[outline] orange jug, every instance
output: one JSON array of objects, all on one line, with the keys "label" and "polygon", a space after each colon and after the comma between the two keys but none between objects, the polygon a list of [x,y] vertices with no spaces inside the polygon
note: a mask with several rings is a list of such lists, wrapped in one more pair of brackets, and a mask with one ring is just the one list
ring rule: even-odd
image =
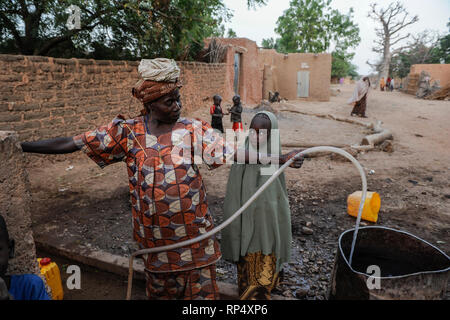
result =
[{"label": "orange jug", "polygon": [[56,263],[52,262],[50,258],[37,258],[42,275],[44,275],[47,281],[47,285],[51,288],[52,294],[52,300],[63,300],[63,291],[60,273],[59,269]]},{"label": "orange jug", "polygon": [[[367,192],[362,214],[361,218],[368,221],[376,223],[378,219],[378,215],[381,205],[381,199],[379,194],[375,192]],[[352,194],[348,196],[347,203],[347,213],[352,216],[357,217],[360,204],[362,196],[362,191],[357,191]]]}]

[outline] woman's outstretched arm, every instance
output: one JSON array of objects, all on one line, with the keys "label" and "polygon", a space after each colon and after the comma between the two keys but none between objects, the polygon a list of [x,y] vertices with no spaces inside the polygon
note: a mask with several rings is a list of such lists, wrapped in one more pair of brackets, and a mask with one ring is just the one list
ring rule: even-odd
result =
[{"label": "woman's outstretched arm", "polygon": [[74,152],[79,150],[74,141],[72,137],[59,137],[61,138],[56,138],[31,142],[22,142],[21,145],[23,151],[25,152],[47,154],[65,154]]}]

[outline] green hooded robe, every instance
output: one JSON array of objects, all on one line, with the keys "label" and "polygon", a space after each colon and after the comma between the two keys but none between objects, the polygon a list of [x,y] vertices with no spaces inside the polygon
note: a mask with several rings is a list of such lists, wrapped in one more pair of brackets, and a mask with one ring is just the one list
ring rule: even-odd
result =
[{"label": "green hooded robe", "polygon": [[[238,262],[241,256],[245,256],[249,253],[260,252],[265,255],[274,254],[277,259],[276,273],[280,271],[282,264],[289,261],[292,237],[291,228],[291,216],[284,174],[283,172],[244,212],[222,231],[221,248],[223,258],[232,262]],[[228,218],[233,214],[272,176],[262,175],[259,170],[264,167],[270,167],[270,165],[254,164],[233,164],[229,176],[224,206],[224,219]],[[260,113],[266,114],[271,122],[271,129],[278,129],[278,121],[274,114],[265,111]],[[267,142],[267,153],[271,154],[271,144],[272,134]],[[248,150],[255,150],[247,137],[245,145]],[[278,141],[279,155],[281,155],[281,144],[278,134]]]}]

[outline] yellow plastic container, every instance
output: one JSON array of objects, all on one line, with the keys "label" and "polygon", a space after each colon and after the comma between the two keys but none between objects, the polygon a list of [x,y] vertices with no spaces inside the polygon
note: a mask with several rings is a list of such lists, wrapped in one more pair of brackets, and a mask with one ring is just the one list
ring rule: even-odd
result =
[{"label": "yellow plastic container", "polygon": [[[381,205],[381,199],[379,194],[375,192],[367,192],[367,195],[365,201],[361,218],[367,221],[376,223],[378,219],[378,215]],[[352,194],[348,196],[347,203],[347,211],[349,215],[356,217],[358,216],[358,212],[362,196],[362,191],[357,191]]]},{"label": "yellow plastic container", "polygon": [[60,271],[56,263],[52,262],[50,258],[37,258],[41,272],[41,274],[45,276],[48,285],[51,289],[52,293],[52,300],[63,300],[63,289],[61,280]]}]

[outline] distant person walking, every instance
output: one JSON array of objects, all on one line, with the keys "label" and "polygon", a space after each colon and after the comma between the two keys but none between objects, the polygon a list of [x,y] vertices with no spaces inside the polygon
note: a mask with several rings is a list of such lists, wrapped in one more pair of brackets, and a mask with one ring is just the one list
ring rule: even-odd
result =
[{"label": "distant person walking", "polygon": [[393,80],[389,77],[388,76],[386,83],[386,91],[391,91],[391,80]]},{"label": "distant person walking", "polygon": [[370,81],[368,77],[364,77],[363,79],[357,82],[354,92],[351,98],[348,100],[348,104],[353,105],[354,107],[351,113],[351,116],[356,115],[361,116],[359,117],[367,118],[365,114],[367,103],[367,97],[370,86]]},{"label": "distant person walking", "polygon": [[383,76],[380,80],[380,91],[384,91],[385,87],[386,83],[385,85],[385,80]]},{"label": "distant person walking", "polygon": [[391,80],[390,86],[390,90],[391,92],[394,91],[395,87],[395,82],[393,78]]}]

